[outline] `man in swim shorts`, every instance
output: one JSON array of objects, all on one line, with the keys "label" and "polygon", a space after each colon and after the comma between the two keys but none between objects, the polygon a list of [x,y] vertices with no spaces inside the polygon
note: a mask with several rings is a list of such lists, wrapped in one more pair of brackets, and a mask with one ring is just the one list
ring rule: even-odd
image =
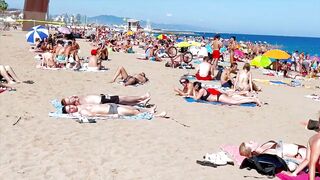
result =
[{"label": "man in swim shorts", "polygon": [[150,94],[148,93],[144,94],[146,95],[138,96],[119,96],[117,95],[111,96],[107,94],[94,95],[80,96],[72,96],[65,98],[64,97],[61,101],[61,103],[63,106],[70,105],[74,105],[93,104],[101,104],[112,103],[126,105],[130,105],[143,104],[147,103],[150,99]]}]

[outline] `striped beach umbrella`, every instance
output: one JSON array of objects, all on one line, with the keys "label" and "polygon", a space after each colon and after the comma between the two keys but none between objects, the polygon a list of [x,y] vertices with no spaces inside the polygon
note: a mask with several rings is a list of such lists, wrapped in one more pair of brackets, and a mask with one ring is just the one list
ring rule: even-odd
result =
[{"label": "striped beach umbrella", "polygon": [[34,27],[26,34],[26,38],[27,42],[31,43],[35,43],[37,37],[38,38],[41,40],[43,40],[43,39],[48,37],[49,36],[49,32],[48,31],[44,26],[39,25]]}]

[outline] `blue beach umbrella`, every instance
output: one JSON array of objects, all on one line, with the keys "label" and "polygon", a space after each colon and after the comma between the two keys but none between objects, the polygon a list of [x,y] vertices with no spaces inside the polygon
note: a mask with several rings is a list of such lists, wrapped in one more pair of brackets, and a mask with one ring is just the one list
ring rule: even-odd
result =
[{"label": "blue beach umbrella", "polygon": [[48,37],[49,36],[49,32],[48,31],[44,26],[39,25],[34,27],[26,34],[26,38],[27,42],[32,43],[32,44],[35,43],[37,37],[38,38],[41,40],[43,40],[43,39]]}]

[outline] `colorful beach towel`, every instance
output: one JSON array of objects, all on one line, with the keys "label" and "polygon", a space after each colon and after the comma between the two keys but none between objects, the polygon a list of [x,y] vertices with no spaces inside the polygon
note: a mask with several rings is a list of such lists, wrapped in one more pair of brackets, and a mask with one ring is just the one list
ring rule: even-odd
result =
[{"label": "colorful beach towel", "polygon": [[233,145],[224,145],[220,146],[220,149],[225,152],[228,153],[229,157],[231,157],[238,166],[240,166],[242,162],[245,158],[246,157],[241,156],[239,153],[239,146]]},{"label": "colorful beach towel", "polygon": [[[210,102],[202,100],[196,100],[192,98],[188,97],[184,97],[185,101],[189,102],[190,103],[203,103],[207,104],[220,105],[230,105],[225,103],[219,102]],[[239,106],[248,107],[256,107],[256,104],[254,103],[242,103],[244,104],[240,104]]]},{"label": "colorful beach towel", "polygon": [[[301,173],[297,176],[289,176],[283,173],[280,173],[276,175],[279,179],[284,180],[309,180],[308,174],[303,172],[304,173]],[[316,177],[316,180],[320,180],[320,177]]]}]

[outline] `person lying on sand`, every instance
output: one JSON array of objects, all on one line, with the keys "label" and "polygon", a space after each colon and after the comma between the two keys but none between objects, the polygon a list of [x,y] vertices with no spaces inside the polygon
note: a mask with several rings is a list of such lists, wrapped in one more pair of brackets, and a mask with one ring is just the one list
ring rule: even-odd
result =
[{"label": "person lying on sand", "polygon": [[255,103],[259,106],[263,105],[262,104],[258,98],[254,97],[246,97],[242,96],[238,97],[229,96],[228,94],[224,93],[223,93],[212,88],[208,89],[206,89],[202,87],[200,82],[197,81],[193,83],[193,97],[197,100],[202,100],[212,102],[220,102],[232,105],[238,105],[244,103]]},{"label": "person lying on sand", "polygon": [[315,176],[316,168],[317,168],[319,172],[320,168],[320,163],[319,159],[320,155],[320,133],[318,133],[314,135],[309,139],[307,148],[306,157],[300,164],[293,173],[285,173],[291,176],[295,176],[303,170],[308,166],[309,170],[309,180],[315,180]]},{"label": "person lying on sand", "polygon": [[0,80],[3,79],[9,84],[14,84],[23,82],[17,77],[17,76],[13,70],[11,66],[5,65],[0,65]]},{"label": "person lying on sand", "polygon": [[125,67],[121,67],[123,66],[119,67],[115,74],[114,78],[112,79],[111,83],[115,82],[118,77],[121,76],[121,80],[122,78],[125,86],[131,85],[142,84],[143,84],[147,82],[149,80],[147,79],[144,72],[142,72],[138,74],[132,75],[134,76],[128,75],[128,74],[124,68]]},{"label": "person lying on sand", "polygon": [[245,92],[251,91],[249,92],[257,91],[261,91],[261,87],[256,86],[253,82],[252,77],[252,75],[250,71],[250,65],[249,63],[245,63],[243,67],[243,70],[239,71],[236,78],[234,85],[234,90],[239,91],[247,91]]},{"label": "person lying on sand", "polygon": [[181,78],[179,81],[180,83],[183,87],[183,89],[180,89],[176,87],[175,86],[174,90],[178,95],[186,97],[193,96],[193,83],[189,81],[189,80],[185,78]]},{"label": "person lying on sand", "polygon": [[[68,105],[63,107],[62,109],[62,113],[67,114],[74,113],[78,113],[81,115],[91,117],[102,117],[112,115],[132,116],[137,115],[141,113],[148,112],[154,114],[156,110],[156,106],[153,107],[148,109],[144,108],[138,108],[130,106],[119,105],[117,104],[112,103],[108,104],[101,104],[97,105],[95,104],[77,105],[79,106],[72,105]],[[162,112],[162,113],[155,115],[155,117],[164,117],[166,116],[166,112]]]},{"label": "person lying on sand", "polygon": [[284,159],[289,167],[290,171],[294,171],[300,163],[306,159],[307,155],[307,149],[305,146],[296,144],[291,144],[273,141],[272,140],[260,145],[256,144],[258,143],[248,142],[244,142],[240,144],[239,149],[239,154],[242,156],[246,157],[250,157],[254,155],[265,154],[271,154],[276,155]]},{"label": "person lying on sand", "polygon": [[70,105],[74,105],[93,104],[99,104],[112,103],[125,105],[129,105],[146,104],[150,99],[150,94],[148,93],[144,94],[146,95],[138,96],[119,96],[117,95],[111,96],[107,94],[94,95],[78,96],[72,96],[65,98],[64,97],[61,101],[61,103],[63,106]]}]

